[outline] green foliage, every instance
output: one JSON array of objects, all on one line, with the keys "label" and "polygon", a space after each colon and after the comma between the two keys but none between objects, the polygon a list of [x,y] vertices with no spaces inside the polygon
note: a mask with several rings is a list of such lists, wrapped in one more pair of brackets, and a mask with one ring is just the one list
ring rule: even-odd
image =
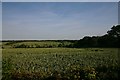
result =
[{"label": "green foliage", "polygon": [[[29,42],[26,42],[26,41],[21,41],[21,42],[19,41],[17,42],[17,41],[14,44],[9,44],[9,43],[11,43],[11,42],[3,42],[3,45],[2,45],[4,48],[58,48],[58,47],[70,47],[73,43],[68,41],[59,41],[59,42],[56,42],[56,40],[55,41],[41,41],[41,42],[34,42],[34,41],[31,41],[31,42],[29,41]],[[6,44],[8,44],[6,45]],[[13,42],[12,43],[13,43]]]},{"label": "green foliage", "polygon": [[74,47],[79,47],[77,48],[84,47],[108,47],[106,48],[111,47],[116,47],[116,48],[120,47],[120,42],[119,44],[120,38],[120,25],[115,25],[117,26],[114,26],[111,28],[112,29],[106,32],[108,33],[102,36],[94,36],[92,37],[86,36],[82,39],[78,41],[78,42],[74,44]]},{"label": "green foliage", "polygon": [[[120,71],[120,65],[117,63],[119,62],[118,55],[118,49],[116,48],[120,47],[120,42],[119,44],[120,38],[120,25],[116,25],[118,26],[113,26],[105,35],[101,36],[94,36],[92,37],[86,36],[82,39],[78,40],[55,40],[47,41],[49,40],[35,41],[12,41],[6,42],[5,40],[1,46],[3,54],[2,57],[3,58],[2,63],[3,70],[2,72],[3,76],[2,80],[118,80],[118,75]],[[117,47],[115,48],[102,48],[104,47]],[[101,48],[95,48],[97,47],[103,47]],[[93,47],[94,48],[89,48],[89,47]]]},{"label": "green foliage", "polygon": [[112,80],[117,80],[117,73],[119,70],[120,69],[118,63],[117,55],[118,49],[106,48],[108,49],[96,48],[85,48],[81,49],[69,48],[30,48],[32,49],[26,48],[17,48],[15,49],[3,49],[3,80],[45,80]]},{"label": "green foliage", "polygon": [[107,32],[109,36],[118,37],[116,38],[120,37],[120,25],[115,25],[117,26],[114,26],[111,28],[112,29]]}]

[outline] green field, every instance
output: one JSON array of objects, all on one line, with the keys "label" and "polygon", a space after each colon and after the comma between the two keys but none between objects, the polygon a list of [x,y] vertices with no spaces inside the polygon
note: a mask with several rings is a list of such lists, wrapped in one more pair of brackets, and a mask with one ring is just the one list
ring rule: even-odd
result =
[{"label": "green field", "polygon": [[117,77],[119,68],[118,63],[118,49],[116,48],[4,48],[2,51],[2,63],[3,69],[2,67],[3,73],[3,80],[116,80],[119,78]]},{"label": "green field", "polygon": [[67,46],[74,43],[71,42],[69,41],[32,41],[34,42],[28,41],[19,42],[15,41],[17,42],[14,41],[12,42],[2,42],[2,47],[7,48],[52,48],[63,47]]}]

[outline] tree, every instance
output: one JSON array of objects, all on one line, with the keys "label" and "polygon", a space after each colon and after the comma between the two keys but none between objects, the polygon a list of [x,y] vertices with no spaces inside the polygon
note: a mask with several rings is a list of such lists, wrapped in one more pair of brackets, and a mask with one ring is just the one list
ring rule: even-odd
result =
[{"label": "tree", "polygon": [[86,36],[82,39],[81,39],[78,41],[74,43],[74,47],[80,48],[81,47],[97,47],[98,43],[97,41],[99,37],[97,36],[89,37],[91,36]]},{"label": "tree", "polygon": [[117,26],[114,26],[111,28],[112,29],[107,32],[109,34],[107,35],[111,37],[115,40],[113,40],[117,46],[118,47],[120,47],[120,42],[119,44],[120,40],[120,25],[115,25]]},{"label": "tree", "polygon": [[120,25],[115,25],[117,26],[114,26],[111,28],[112,29],[106,32],[108,33],[102,36],[95,36],[89,37],[91,36],[86,36],[82,39],[81,39],[74,43],[74,47],[80,48],[81,47],[120,47]]},{"label": "tree", "polygon": [[118,38],[120,37],[120,25],[116,25],[118,26],[114,26],[111,28],[112,29],[107,32],[109,36],[112,36]]}]

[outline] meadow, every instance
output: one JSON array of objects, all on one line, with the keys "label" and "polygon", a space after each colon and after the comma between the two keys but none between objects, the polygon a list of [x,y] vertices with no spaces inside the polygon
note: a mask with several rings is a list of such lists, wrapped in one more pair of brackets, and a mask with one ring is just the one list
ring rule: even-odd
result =
[{"label": "meadow", "polygon": [[[33,42],[27,42],[17,43],[6,45],[7,41],[6,43],[3,43],[4,48],[2,50],[2,80],[118,80],[118,73],[119,69],[118,58],[118,48],[58,48],[60,47],[54,48],[18,48],[10,47],[14,45],[25,44],[30,45],[30,44],[34,46],[36,43]],[[48,45],[52,45],[57,43],[52,42],[52,44],[46,44]],[[39,45],[45,43],[39,42],[41,43],[37,42]],[[56,42],[59,44],[61,43]]]},{"label": "meadow", "polygon": [[1,50],[2,43],[0,41],[0,79],[2,79],[2,48]]}]

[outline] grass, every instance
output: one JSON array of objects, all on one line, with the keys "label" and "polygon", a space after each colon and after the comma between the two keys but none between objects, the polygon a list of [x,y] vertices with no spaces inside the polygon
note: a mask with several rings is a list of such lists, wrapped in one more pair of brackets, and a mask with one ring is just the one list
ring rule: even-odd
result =
[{"label": "grass", "polygon": [[12,48],[19,47],[19,49],[21,45],[30,46],[28,47],[34,48],[38,47],[43,48],[47,48],[52,47],[56,48],[60,45],[66,45],[64,46],[69,45],[73,43],[71,42],[66,41],[62,42],[48,41],[43,41],[39,42],[35,41],[37,42],[33,41],[35,42],[2,42],[2,46],[5,48]]},{"label": "grass", "polygon": [[8,48],[2,50],[3,66],[3,80],[28,80],[26,79],[35,80],[58,80],[100,80],[116,80],[117,78],[117,71],[119,70],[118,61],[118,49],[116,48]]}]

